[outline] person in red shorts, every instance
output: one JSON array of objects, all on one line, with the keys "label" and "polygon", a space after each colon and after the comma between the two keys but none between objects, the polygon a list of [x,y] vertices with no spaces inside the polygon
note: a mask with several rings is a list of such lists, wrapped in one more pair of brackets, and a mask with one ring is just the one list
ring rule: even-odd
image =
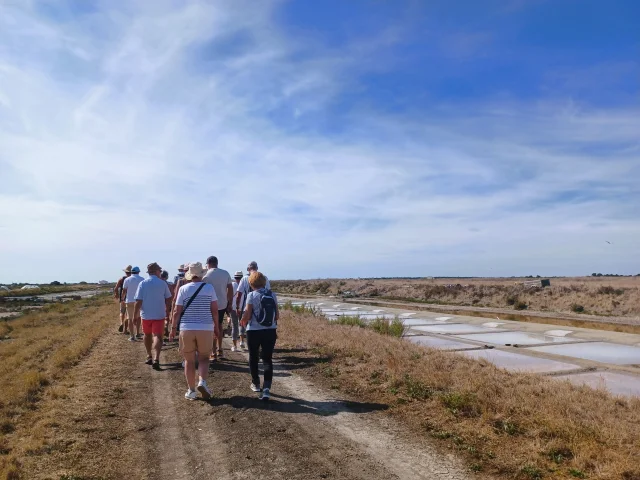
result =
[{"label": "person in red shorts", "polygon": [[159,358],[163,341],[164,325],[167,309],[170,307],[172,295],[166,282],[160,278],[162,268],[155,262],[147,265],[147,272],[150,276],[139,284],[137,290],[135,297],[136,304],[135,311],[135,316],[141,316],[144,336],[144,342],[147,353],[147,359],[145,363],[152,366],[155,370],[160,370]]}]

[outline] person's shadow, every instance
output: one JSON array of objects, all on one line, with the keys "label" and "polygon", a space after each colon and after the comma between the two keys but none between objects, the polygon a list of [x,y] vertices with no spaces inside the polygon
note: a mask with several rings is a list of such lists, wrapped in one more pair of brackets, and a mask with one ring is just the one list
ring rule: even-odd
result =
[{"label": "person's shadow", "polygon": [[271,393],[271,398],[268,402],[252,396],[235,396],[224,398],[212,398],[206,402],[213,408],[226,405],[239,409],[252,409],[267,410],[292,414],[312,414],[322,416],[332,416],[342,412],[357,413],[361,414],[388,409],[388,405],[376,403],[334,400],[322,401],[309,401],[289,396]]}]

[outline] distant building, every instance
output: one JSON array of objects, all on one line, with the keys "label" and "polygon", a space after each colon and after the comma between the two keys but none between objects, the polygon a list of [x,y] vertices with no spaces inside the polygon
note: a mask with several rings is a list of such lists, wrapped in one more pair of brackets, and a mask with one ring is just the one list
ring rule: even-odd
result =
[{"label": "distant building", "polygon": [[101,280],[97,283],[100,285],[107,285],[109,282],[105,280]]},{"label": "distant building", "polygon": [[39,286],[35,285],[23,285],[25,286],[21,287],[21,290],[28,290],[41,288]]}]

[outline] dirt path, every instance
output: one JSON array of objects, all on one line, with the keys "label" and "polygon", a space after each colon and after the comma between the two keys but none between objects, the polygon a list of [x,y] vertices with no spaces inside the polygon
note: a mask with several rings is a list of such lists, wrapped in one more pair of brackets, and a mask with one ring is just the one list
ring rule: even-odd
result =
[{"label": "dirt path", "polygon": [[229,357],[213,366],[209,382],[215,394],[214,400],[189,402],[184,399],[185,385],[176,347],[166,346],[160,373],[143,364],[144,346],[127,342],[122,335],[109,332],[86,359],[73,369],[52,398],[46,399],[47,409],[41,413],[40,425],[45,425],[49,448],[41,454],[27,457],[22,465],[26,478],[49,479],[71,478],[186,479],[250,479],[261,478],[280,479],[452,479],[475,478],[454,457],[441,454],[425,439],[417,439],[397,425],[383,411],[386,406],[344,400],[333,391],[327,391],[312,384],[301,373],[315,361],[297,354],[296,350],[278,350],[272,401],[263,403],[249,389],[246,354],[226,352]]}]

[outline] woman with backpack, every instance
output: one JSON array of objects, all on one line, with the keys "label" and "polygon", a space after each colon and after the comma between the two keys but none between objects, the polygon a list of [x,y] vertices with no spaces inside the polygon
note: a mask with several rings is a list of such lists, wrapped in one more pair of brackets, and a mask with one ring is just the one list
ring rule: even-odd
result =
[{"label": "woman with backpack", "polygon": [[[276,332],[279,315],[276,295],[269,290],[265,288],[267,280],[262,273],[255,271],[249,277],[249,285],[253,291],[248,294],[241,322],[242,326],[246,328],[247,342],[249,353],[249,363],[252,380],[250,389],[255,392],[262,392],[260,398],[265,401],[269,399],[273,373],[272,357],[277,337]],[[258,359],[261,350],[261,356],[264,368],[264,382],[261,389],[258,365]]]}]

